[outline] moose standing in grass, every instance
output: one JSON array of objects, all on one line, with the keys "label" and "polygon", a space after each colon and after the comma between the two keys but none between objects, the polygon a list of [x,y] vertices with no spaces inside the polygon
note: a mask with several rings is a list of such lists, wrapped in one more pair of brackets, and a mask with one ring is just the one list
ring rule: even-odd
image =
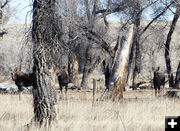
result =
[{"label": "moose standing in grass", "polygon": [[33,86],[34,77],[33,73],[27,74],[23,72],[17,71],[17,68],[15,68],[11,73],[12,80],[13,80],[18,88],[19,96],[19,100],[21,100],[22,90],[23,92],[23,86],[26,87]]},{"label": "moose standing in grass", "polygon": [[153,68],[154,74],[153,81],[155,92],[155,96],[159,95],[160,93],[160,87],[163,86],[163,91],[165,87],[165,82],[166,84],[165,79],[165,74],[160,72],[159,73],[160,67],[156,67],[158,68],[156,69]]},{"label": "moose standing in grass", "polygon": [[67,91],[69,80],[69,76],[67,71],[64,65],[62,68],[62,69],[57,72],[57,75],[60,89],[61,95],[62,93],[63,86],[65,86],[65,97],[67,95]]}]

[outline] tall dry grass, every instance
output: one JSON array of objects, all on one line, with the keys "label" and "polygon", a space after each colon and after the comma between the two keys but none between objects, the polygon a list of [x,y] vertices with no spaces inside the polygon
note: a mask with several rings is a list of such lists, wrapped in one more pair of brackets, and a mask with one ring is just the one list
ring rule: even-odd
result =
[{"label": "tall dry grass", "polygon": [[[173,116],[180,115],[180,101],[176,99],[171,99],[160,97],[156,98],[152,96],[153,92],[152,91],[140,92],[136,91],[136,92],[131,91],[124,94],[125,98],[123,101],[119,102],[106,101],[96,102],[92,107],[92,92],[69,92],[68,100],[62,100],[58,102],[58,111],[57,122],[55,126],[50,130],[57,131],[124,131],[122,130],[131,131],[164,131],[165,123],[165,116]],[[19,131],[24,130],[23,126],[29,123],[33,116],[32,97],[31,95],[23,94],[23,100],[19,102],[18,95],[0,95],[0,131]],[[38,130],[34,126],[29,130]],[[147,97],[140,97],[146,94]]]}]

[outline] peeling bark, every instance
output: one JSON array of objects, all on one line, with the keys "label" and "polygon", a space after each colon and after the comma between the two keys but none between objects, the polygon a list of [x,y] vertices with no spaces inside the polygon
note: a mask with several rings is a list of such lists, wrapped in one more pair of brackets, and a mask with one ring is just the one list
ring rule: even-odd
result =
[{"label": "peeling bark", "polygon": [[131,25],[125,32],[125,33],[121,39],[120,48],[119,52],[117,56],[117,59],[115,63],[112,71],[112,75],[111,78],[110,83],[114,83],[114,88],[112,89],[111,98],[114,100],[119,100],[123,98],[123,90],[125,87],[125,85],[127,78],[128,64],[129,60],[130,52],[132,45],[133,29],[133,25]]},{"label": "peeling bark", "polygon": [[[106,74],[111,77],[110,78],[109,83],[110,85],[106,87],[106,89],[99,99],[100,100],[111,98],[114,102],[114,100],[119,100],[123,98],[123,89],[125,88],[126,80],[127,82],[128,64],[130,55],[130,51],[132,46],[133,29],[134,25],[132,25],[127,29],[126,30],[122,36],[118,41],[117,46],[116,44],[116,49],[112,63],[112,65],[110,71]],[[108,70],[109,68],[106,68],[106,72]],[[106,67],[108,67],[107,65]]]}]

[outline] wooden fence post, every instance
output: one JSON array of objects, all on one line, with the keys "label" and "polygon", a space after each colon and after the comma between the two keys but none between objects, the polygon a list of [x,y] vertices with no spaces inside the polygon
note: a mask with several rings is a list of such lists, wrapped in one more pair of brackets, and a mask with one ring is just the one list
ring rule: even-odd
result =
[{"label": "wooden fence post", "polygon": [[96,79],[93,79],[93,103],[94,105],[95,97],[96,85]]}]

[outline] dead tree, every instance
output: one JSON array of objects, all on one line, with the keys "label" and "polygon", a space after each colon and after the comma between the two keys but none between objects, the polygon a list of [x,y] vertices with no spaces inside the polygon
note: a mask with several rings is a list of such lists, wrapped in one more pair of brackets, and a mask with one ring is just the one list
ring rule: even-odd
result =
[{"label": "dead tree", "polygon": [[42,127],[43,125],[48,126],[52,125],[56,118],[57,113],[56,110],[57,100],[55,91],[52,85],[50,71],[49,73],[49,69],[51,65],[51,60],[50,62],[51,57],[49,48],[51,47],[52,51],[55,45],[58,38],[61,38],[59,32],[62,30],[58,30],[60,29],[56,27],[58,21],[54,21],[57,19],[55,12],[55,0],[34,0],[33,5],[33,21],[32,34],[32,38],[34,45],[34,49],[33,53],[34,61],[33,73],[35,74],[35,79],[33,85],[34,114],[34,118],[33,120],[37,126]]},{"label": "dead tree", "polygon": [[120,44],[119,52],[117,53],[117,57],[113,66],[112,70],[112,74],[111,78],[110,83],[114,83],[114,88],[112,92],[111,91],[111,96],[113,100],[121,100],[119,99],[123,98],[123,88],[125,88],[126,80],[127,79],[128,63],[130,54],[130,50],[132,45],[132,39],[134,31],[133,32],[134,27],[132,24],[125,32],[121,39]]},{"label": "dead tree", "polygon": [[116,50],[114,55],[111,67],[110,75],[108,72],[108,76],[110,76],[110,78],[109,82],[109,86],[107,86],[105,91],[100,98],[100,100],[104,99],[105,98],[110,98],[113,100],[119,100],[123,98],[123,88],[125,88],[126,80],[127,78],[128,64],[130,53],[131,48],[132,44],[133,31],[134,27],[132,24],[130,27],[126,29],[126,30],[122,36],[121,39],[120,37],[116,46]]}]

